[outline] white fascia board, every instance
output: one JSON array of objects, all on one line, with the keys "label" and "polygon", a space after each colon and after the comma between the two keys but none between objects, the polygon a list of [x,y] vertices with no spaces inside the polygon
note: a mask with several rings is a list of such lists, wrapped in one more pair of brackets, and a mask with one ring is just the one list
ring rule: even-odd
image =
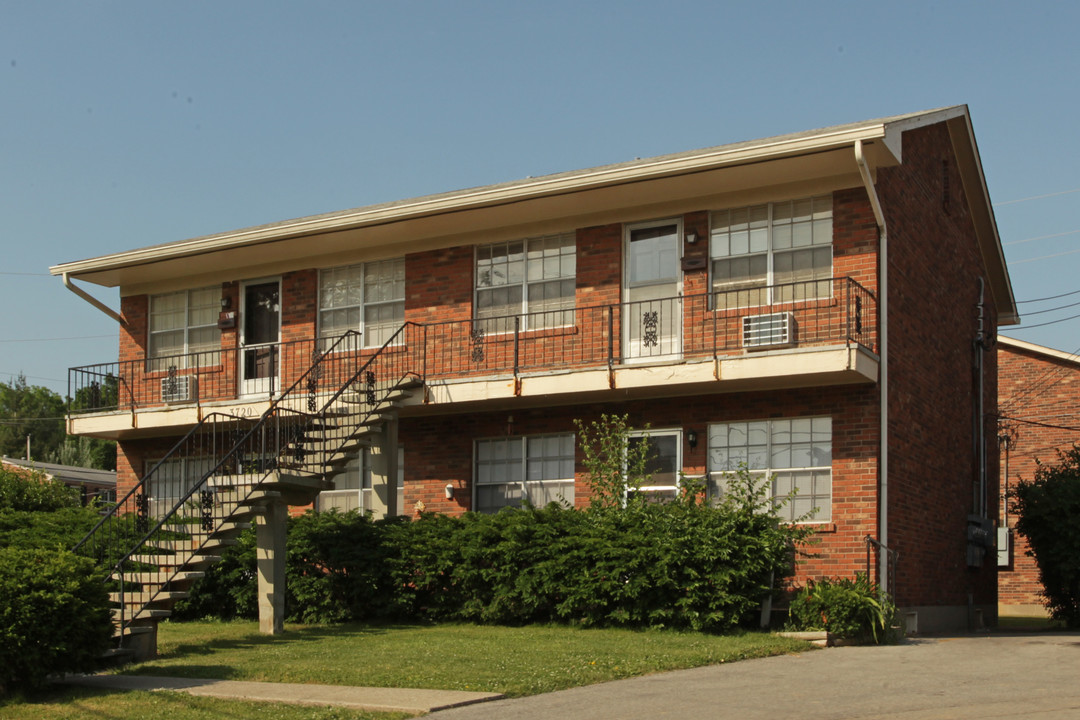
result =
[{"label": "white fascia board", "polygon": [[902,163],[902,136],[904,132],[946,121],[961,116],[967,117],[968,113],[966,105],[960,105],[904,116],[885,123],[884,143],[898,163]]}]

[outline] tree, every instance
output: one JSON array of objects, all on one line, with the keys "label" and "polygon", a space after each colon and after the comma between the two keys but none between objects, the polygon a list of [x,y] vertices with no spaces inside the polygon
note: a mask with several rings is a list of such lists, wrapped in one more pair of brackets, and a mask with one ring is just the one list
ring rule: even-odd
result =
[{"label": "tree", "polygon": [[62,445],[45,457],[44,461],[63,465],[110,470],[116,470],[116,442],[97,438],[67,436]]},{"label": "tree", "polygon": [[[66,465],[112,470],[116,469],[116,442],[93,438],[76,438],[65,435],[65,403],[61,396],[43,386],[29,385],[21,374],[10,383],[0,382],[0,454],[9,457],[24,457],[26,450],[26,438],[30,437],[30,459]],[[115,407],[117,391],[116,378],[109,376],[101,383],[90,388],[82,388],[73,402],[73,407]]]},{"label": "tree", "polygon": [[1019,516],[1016,526],[1017,531],[1027,537],[1039,570],[1047,606],[1053,618],[1064,621],[1069,628],[1080,628],[1080,447],[1074,445],[1068,452],[1060,453],[1058,465],[1039,464],[1031,481],[1022,481],[1015,486],[1013,509]]},{"label": "tree", "polygon": [[61,396],[44,387],[28,385],[25,377],[21,374],[10,383],[0,382],[0,454],[10,457],[22,457],[25,453],[28,435],[30,439],[31,458],[45,459],[63,443],[65,436],[64,416],[65,412],[65,402]]},{"label": "tree", "polygon": [[651,446],[646,442],[632,442],[627,415],[603,415],[600,419],[589,422],[575,420],[585,471],[584,483],[590,488],[590,506],[595,509],[623,507],[626,503],[644,502],[644,497],[635,491],[647,482],[650,475],[648,468]]}]

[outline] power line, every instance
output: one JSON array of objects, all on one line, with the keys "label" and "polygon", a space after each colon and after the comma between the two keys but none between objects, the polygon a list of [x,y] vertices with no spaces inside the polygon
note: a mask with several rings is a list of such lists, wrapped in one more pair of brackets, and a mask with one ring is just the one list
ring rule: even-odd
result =
[{"label": "power line", "polygon": [[1006,201],[992,204],[994,207],[998,207],[1035,200],[1053,197],[1080,192],[1080,188],[1068,190],[1051,193],[1035,196]]},{"label": "power line", "polygon": [[1042,310],[1026,312],[1024,313],[1025,317],[1033,315],[1054,312],[1079,305],[1080,305],[1080,302],[1078,302]]},{"label": "power line", "polygon": [[1021,244],[1040,240],[1056,238],[1080,233],[1080,229],[1076,230],[1034,237],[1002,243],[1006,246]]},{"label": "power line", "polygon": [[110,334],[108,335],[79,336],[67,337],[43,338],[4,339],[6,340],[0,340],[0,343],[35,342],[48,342],[59,341],[82,340],[90,339],[113,338],[115,335]]},{"label": "power line", "polygon": [[20,376],[27,379],[42,380],[53,382],[67,382],[63,379],[39,376],[27,375],[21,372],[12,372],[0,371],[0,377],[18,377]]},{"label": "power line", "polygon": [[1011,262],[1012,266],[1013,265],[1055,258],[1080,252],[1080,249],[1076,249],[1050,255],[1024,259]]},{"label": "power line", "polygon": [[[1010,333],[1019,330],[1025,330],[1038,328],[1056,324],[1061,322],[1065,322],[1073,319],[1080,318],[1080,314],[1064,318],[1034,325],[1022,326],[1010,329]],[[1034,315],[1038,313],[1030,313]]]},{"label": "power line", "polygon": [[1041,302],[1043,301],[1057,299],[1068,296],[1074,295],[1080,293],[1080,290],[1077,290],[1053,296],[1049,296],[1044,298],[1040,298],[1029,300],[1023,300],[1017,301],[1016,300],[1017,304]]},{"label": "power line", "polygon": [[[1027,401],[1037,397],[1062,380],[1069,368],[1062,366],[1048,370],[1034,382],[1022,389],[1000,404],[1003,408],[1012,407],[1022,400]],[[1069,354],[1068,360],[1076,360],[1080,354],[1080,347],[1076,350]],[[1055,375],[1059,375],[1058,379],[1051,380]],[[1038,394],[1032,395],[1036,390]]]},{"label": "power line", "polygon": [[1080,433],[1080,427],[1073,427],[1044,423],[1032,420],[1028,420],[999,414],[998,419],[1011,421],[1045,428],[1072,431]]}]

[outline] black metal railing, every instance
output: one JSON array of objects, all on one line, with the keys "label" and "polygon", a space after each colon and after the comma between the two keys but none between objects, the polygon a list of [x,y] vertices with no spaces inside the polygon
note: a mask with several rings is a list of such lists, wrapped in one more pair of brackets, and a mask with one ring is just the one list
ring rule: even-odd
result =
[{"label": "black metal railing", "polygon": [[[514,374],[558,368],[583,368],[767,350],[778,347],[808,347],[851,342],[875,350],[877,339],[876,295],[851,278],[829,278],[765,286],[746,287],[688,295],[503,316],[424,324],[416,336],[397,343],[426,357],[428,377],[439,379],[497,374]],[[68,375],[72,414],[99,411],[131,410],[183,401],[196,403],[252,397],[243,392],[239,368],[241,349],[73,368]],[[257,398],[273,397],[283,381],[287,386],[306,370],[327,340],[312,339],[276,345],[268,361],[273,371]],[[375,351],[361,349],[356,334],[340,349],[366,358]]]},{"label": "black metal railing", "polygon": [[330,348],[311,357],[308,370],[274,400],[258,419],[211,412],[162,456],[75,547],[75,551],[98,560],[114,585],[122,630],[139,618],[140,608],[169,597],[169,583],[183,578],[193,556],[212,544],[231,524],[248,516],[272,479],[280,485],[283,472],[288,474],[293,484],[317,490],[328,468],[342,455],[361,427],[373,421],[400,387],[424,379],[423,328],[408,322],[375,353],[353,350],[356,333],[343,335]]}]

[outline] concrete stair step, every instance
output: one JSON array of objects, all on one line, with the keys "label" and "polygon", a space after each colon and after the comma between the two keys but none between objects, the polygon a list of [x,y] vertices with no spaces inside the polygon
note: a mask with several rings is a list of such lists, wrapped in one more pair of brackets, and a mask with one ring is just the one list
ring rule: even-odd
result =
[{"label": "concrete stair step", "polygon": [[139,572],[127,574],[121,577],[113,573],[110,579],[146,585],[160,585],[194,581],[205,577],[205,571],[182,571],[178,572],[166,571],[157,572]]},{"label": "concrete stair step", "polygon": [[141,591],[123,593],[117,592],[110,592],[109,595],[110,602],[129,606],[136,605],[146,605],[152,603],[158,603],[188,598],[189,593],[185,591],[162,591],[154,593]]},{"label": "concrete stair step", "polygon": [[131,561],[142,564],[155,566],[161,568],[169,568],[186,567],[194,569],[204,568],[221,560],[221,555],[196,554],[190,557],[174,554],[163,554],[159,555],[141,554],[131,556]]},{"label": "concrete stair step", "polygon": [[[154,621],[172,616],[171,615],[171,610],[163,608],[142,608],[135,612],[129,609],[123,614],[123,620],[129,623]],[[115,624],[121,621],[121,608],[113,608],[111,612]]]},{"label": "concrete stair step", "polygon": [[205,538],[168,539],[155,540],[148,543],[147,547],[175,552],[193,553],[197,551],[201,553],[223,547],[237,545],[238,541],[233,537],[215,537]]}]

